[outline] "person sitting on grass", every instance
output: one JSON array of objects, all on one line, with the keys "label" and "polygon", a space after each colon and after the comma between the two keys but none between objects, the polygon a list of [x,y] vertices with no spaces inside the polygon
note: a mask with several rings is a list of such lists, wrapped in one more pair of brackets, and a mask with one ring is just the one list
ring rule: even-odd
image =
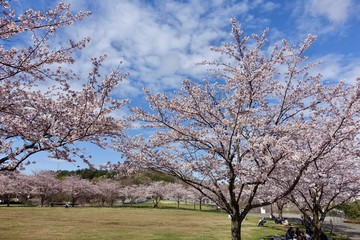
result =
[{"label": "person sitting on grass", "polygon": [[281,221],[281,224],[285,225],[289,225],[288,219],[287,218],[283,218],[285,219]]},{"label": "person sitting on grass", "polygon": [[260,219],[258,223],[258,227],[259,226],[263,227],[265,225],[263,224],[267,222],[266,221],[264,217]]},{"label": "person sitting on grass", "polygon": [[297,227],[295,230],[294,234],[294,238],[297,240],[307,240],[307,238],[306,238],[304,233]]},{"label": "person sitting on grass", "polygon": [[285,240],[293,240],[295,235],[295,231],[294,231],[293,227],[289,227],[285,235]]},{"label": "person sitting on grass", "polygon": [[275,218],[274,221],[275,224],[282,224],[282,219],[280,218]]}]

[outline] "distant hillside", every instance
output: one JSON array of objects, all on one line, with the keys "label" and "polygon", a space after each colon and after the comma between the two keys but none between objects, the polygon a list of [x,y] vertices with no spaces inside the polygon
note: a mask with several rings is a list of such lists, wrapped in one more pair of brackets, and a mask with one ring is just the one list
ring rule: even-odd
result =
[{"label": "distant hillside", "polygon": [[[120,181],[125,185],[140,184],[157,181],[171,182],[173,183],[178,181],[176,178],[160,173],[148,169],[146,170],[141,170],[134,173],[124,178],[118,179]],[[79,175],[81,178],[85,179],[92,180],[100,178],[117,179],[117,171],[92,169],[86,168],[87,169],[72,170],[74,171],[65,170],[61,170],[57,171],[57,176],[61,179],[67,176],[75,175]]]}]

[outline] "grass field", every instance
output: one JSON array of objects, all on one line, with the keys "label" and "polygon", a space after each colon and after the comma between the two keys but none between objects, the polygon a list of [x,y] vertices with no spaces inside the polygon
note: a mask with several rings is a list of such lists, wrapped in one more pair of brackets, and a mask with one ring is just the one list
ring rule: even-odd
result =
[{"label": "grass field", "polygon": [[[132,208],[105,208],[85,207],[67,208],[57,207],[53,208],[25,207],[0,207],[0,236],[1,240],[11,240],[15,239],[20,240],[78,240],[82,239],[93,240],[111,240],[115,239],[120,240],[144,240],[148,239],[157,240],[175,240],[192,239],[201,240],[230,239],[230,222],[224,213],[205,211],[197,211],[170,209]],[[250,240],[268,239],[271,236],[279,236],[283,235],[286,229],[271,223],[266,223],[266,227],[256,227],[258,219],[249,217],[243,224],[242,234],[243,239]]]}]

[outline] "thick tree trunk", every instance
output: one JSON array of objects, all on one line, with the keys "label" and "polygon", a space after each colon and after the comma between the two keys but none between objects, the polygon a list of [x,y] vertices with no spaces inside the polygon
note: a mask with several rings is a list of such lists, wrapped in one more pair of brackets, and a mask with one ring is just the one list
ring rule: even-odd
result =
[{"label": "thick tree trunk", "polygon": [[7,202],[7,207],[10,207],[10,203],[11,195],[6,195],[5,198],[6,204]]},{"label": "thick tree trunk", "polygon": [[75,204],[76,198],[72,198],[72,201],[71,206],[74,207],[75,207]]},{"label": "thick tree trunk", "polygon": [[313,226],[313,231],[312,240],[320,240],[321,238],[321,231],[322,233],[320,225],[316,225],[318,226]]},{"label": "thick tree trunk", "polygon": [[322,231],[322,224],[325,217],[321,216],[320,215],[318,212],[314,212],[316,213],[313,213],[313,217],[312,222],[313,231],[312,240],[318,240],[323,239],[322,236],[322,234],[325,234]]},{"label": "thick tree trunk", "polygon": [[44,205],[45,200],[45,196],[40,196],[40,204],[42,208]]},{"label": "thick tree trunk", "polygon": [[278,215],[279,219],[283,219],[283,209],[285,205],[286,204],[280,204],[282,203],[278,204],[277,202]]},{"label": "thick tree trunk", "polygon": [[231,219],[231,232],[232,240],[241,240],[241,222],[239,217],[237,216],[232,216]]},{"label": "thick tree trunk", "polygon": [[41,207],[45,206],[44,205],[44,199],[41,199]]}]

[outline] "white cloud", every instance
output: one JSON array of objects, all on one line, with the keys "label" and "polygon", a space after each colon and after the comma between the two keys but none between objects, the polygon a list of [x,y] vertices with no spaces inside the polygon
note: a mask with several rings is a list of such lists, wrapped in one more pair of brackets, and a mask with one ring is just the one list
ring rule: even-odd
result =
[{"label": "white cloud", "polygon": [[183,78],[192,77],[204,68],[195,67],[196,62],[213,56],[209,49],[211,44],[219,44],[219,40],[229,36],[230,25],[228,20],[237,14],[245,14],[249,8],[246,2],[234,3],[227,1],[212,1],[205,4],[201,1],[195,0],[187,2],[169,1],[155,1],[151,4],[146,4],[142,1],[120,1],[106,0],[94,2],[82,1],[73,1],[73,8],[84,10],[93,8],[93,16],[71,29],[68,34],[75,38],[81,36],[91,36],[92,41],[89,47],[84,50],[77,64],[81,66],[85,64],[91,56],[96,56],[102,54],[108,54],[107,65],[114,66],[123,61],[122,67],[130,73],[129,81],[125,81],[118,92],[125,94],[135,94],[142,89],[135,90],[135,88],[150,87],[156,90],[174,88],[178,88]]},{"label": "white cloud", "polygon": [[309,0],[306,9],[309,13],[310,15],[315,16],[319,16],[327,18],[331,23],[336,24],[342,23],[346,22],[350,14],[351,4],[352,4],[351,0],[340,0],[342,1],[336,0]]},{"label": "white cloud", "polygon": [[345,81],[347,83],[352,84],[356,84],[356,78],[360,76],[360,58],[356,58],[354,57],[335,54],[329,54],[324,56],[323,56],[318,59],[321,63],[315,67],[312,71],[314,73],[319,73],[323,76],[322,79],[323,81],[333,83],[341,81]]},{"label": "white cloud", "polygon": [[[205,59],[210,60],[220,57],[209,50],[210,45],[219,45],[221,41],[228,41],[230,29],[229,19],[234,16],[246,29],[260,34],[265,27],[271,25],[271,20],[265,17],[261,12],[265,12],[271,16],[270,12],[285,6],[275,1],[258,0],[254,1],[227,1],[217,0],[209,1],[205,4],[201,0],[179,1],[167,1],[155,0],[150,4],[145,1],[139,1],[124,0],[120,1],[110,0],[95,1],[77,0],[72,0],[74,10],[86,10],[90,8],[93,12],[93,16],[73,28],[67,33],[74,39],[90,35],[92,39],[91,45],[82,52],[76,66],[80,70],[88,69],[89,57],[108,54],[107,64],[109,68],[116,66],[122,61],[122,69],[131,75],[116,89],[120,97],[131,98],[140,96],[143,86],[156,91],[164,91],[175,88],[179,88],[184,78],[202,79],[207,76],[206,67],[196,66],[197,63]],[[291,4],[294,8],[292,17],[297,18],[298,32],[322,34],[340,32],[338,28],[347,22],[353,13],[350,9],[351,0],[338,1],[324,0],[302,0]],[[270,36],[270,41],[277,41],[281,38],[290,38],[290,42],[295,42],[304,37],[295,35],[285,36],[285,31],[272,24]],[[334,65],[334,68],[323,69],[329,77],[338,73],[336,69],[344,66]]]},{"label": "white cloud", "polygon": [[279,8],[280,6],[279,4],[272,2],[267,2],[261,7],[266,11],[273,11],[275,9]]},{"label": "white cloud", "polygon": [[272,11],[280,7],[280,4],[272,1],[260,0],[254,0],[250,2],[252,8],[259,8],[263,11]]},{"label": "white cloud", "polygon": [[324,34],[341,34],[346,31],[346,25],[353,17],[357,16],[357,10],[355,10],[360,8],[351,0],[306,0],[295,2],[293,10],[294,16],[298,19],[297,23],[297,27],[299,30],[299,32],[316,33],[317,35]]}]

